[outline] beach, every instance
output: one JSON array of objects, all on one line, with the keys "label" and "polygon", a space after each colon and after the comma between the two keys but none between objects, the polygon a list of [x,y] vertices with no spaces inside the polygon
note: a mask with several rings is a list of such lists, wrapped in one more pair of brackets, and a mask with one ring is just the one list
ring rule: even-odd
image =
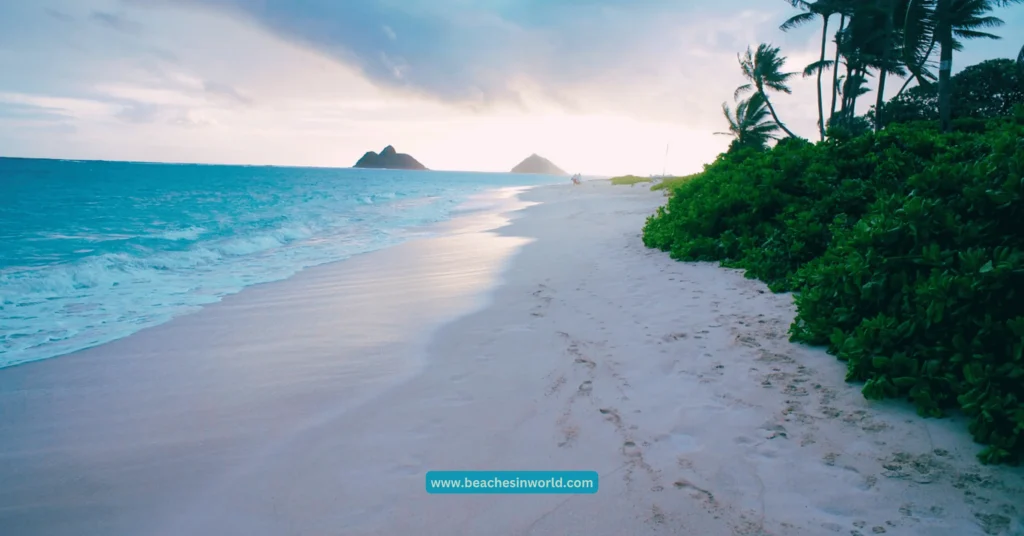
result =
[{"label": "beach", "polygon": [[[607,181],[585,181],[578,187],[569,184],[503,191],[500,210],[470,214],[444,225],[434,236],[306,270],[288,280],[251,287],[190,315],[75,354],[0,370],[0,483],[0,535],[439,535],[943,535],[1024,534],[1024,470],[980,465],[965,424],[957,418],[922,419],[907,402],[865,400],[858,385],[844,383],[845,366],[823,350],[789,343],[787,330],[795,314],[792,298],[732,270],[705,263],[680,263],[640,243],[644,221],[666,198],[644,186],[613,186]],[[425,473],[434,470],[594,470],[601,476],[596,495],[430,495],[424,489]]]}]

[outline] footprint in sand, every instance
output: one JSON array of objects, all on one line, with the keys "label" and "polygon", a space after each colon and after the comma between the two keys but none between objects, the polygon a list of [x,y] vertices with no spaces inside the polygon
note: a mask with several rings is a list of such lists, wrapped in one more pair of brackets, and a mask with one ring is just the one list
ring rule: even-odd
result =
[{"label": "footprint in sand", "polygon": [[558,446],[564,448],[572,446],[574,443],[576,438],[578,437],[579,431],[578,427],[574,426],[568,426],[562,429],[563,439],[562,441],[558,443]]},{"label": "footprint in sand", "polygon": [[671,333],[663,336],[662,339],[665,342],[673,342],[680,339],[685,339],[689,336],[685,333],[681,332],[674,332],[676,333]]},{"label": "footprint in sand", "polygon": [[903,452],[897,452],[891,456],[880,460],[883,470],[882,475],[890,479],[910,480],[919,484],[928,484],[936,481],[949,472],[948,464],[936,458],[930,453],[918,455],[913,455]]},{"label": "footprint in sand", "polygon": [[735,342],[740,345],[752,348],[758,348],[761,346],[755,337],[748,335],[739,335],[735,337]]},{"label": "footprint in sand", "polygon": [[550,396],[558,392],[561,388],[567,381],[565,375],[561,375],[557,378],[556,378],[548,388],[546,392],[546,396]]},{"label": "footprint in sand", "polygon": [[664,513],[660,507],[656,505],[653,505],[650,520],[656,524],[664,524],[666,521],[666,517]]},{"label": "footprint in sand", "polygon": [[574,363],[584,365],[592,369],[596,367],[596,363],[584,357],[577,357],[574,361]]},{"label": "footprint in sand", "polygon": [[674,482],[674,486],[676,489],[690,492],[692,497],[703,502],[706,507],[717,507],[717,502],[713,494],[709,491],[697,486],[685,479],[681,478]]},{"label": "footprint in sand", "polygon": [[761,427],[761,430],[765,431],[765,438],[770,440],[779,437],[784,438],[788,438],[787,431],[785,427],[779,424],[767,423]]},{"label": "footprint in sand", "polygon": [[602,415],[605,415],[605,419],[614,424],[618,430],[622,430],[623,426],[621,417],[616,409],[610,408],[600,408],[599,411]]},{"label": "footprint in sand", "polygon": [[789,383],[782,392],[785,394],[791,396],[808,396],[808,391],[804,388],[799,386],[793,383]]}]

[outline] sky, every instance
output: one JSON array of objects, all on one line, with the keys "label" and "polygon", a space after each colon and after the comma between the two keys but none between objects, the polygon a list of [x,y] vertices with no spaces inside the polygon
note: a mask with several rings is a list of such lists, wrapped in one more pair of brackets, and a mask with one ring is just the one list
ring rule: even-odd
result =
[{"label": "sky", "polygon": [[[506,171],[534,152],[569,171],[591,175],[693,173],[727,147],[730,138],[713,134],[726,129],[721,107],[742,82],[736,55],[750,45],[767,41],[781,48],[793,72],[818,58],[821,26],[813,25],[783,34],[777,26],[796,12],[785,0],[720,0],[713,2],[659,0],[0,0],[0,156],[175,162],[349,167],[365,152],[391,145],[436,170]],[[1024,30],[1024,5],[998,10],[1006,25],[994,31],[1008,39],[970,42],[954,59],[954,71],[987,58],[1016,56]],[[817,116],[814,78],[795,78],[792,94],[773,97],[780,118],[795,132],[812,139]]]}]

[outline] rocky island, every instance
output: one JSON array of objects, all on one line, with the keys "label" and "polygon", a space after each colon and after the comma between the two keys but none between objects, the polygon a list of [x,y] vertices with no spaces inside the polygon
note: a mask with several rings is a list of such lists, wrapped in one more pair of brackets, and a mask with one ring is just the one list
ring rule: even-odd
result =
[{"label": "rocky island", "polygon": [[353,167],[358,168],[393,169],[410,170],[427,170],[427,168],[410,155],[402,153],[398,153],[390,144],[382,150],[379,154],[372,151],[365,153]]},{"label": "rocky island", "polygon": [[512,173],[534,174],[555,175],[568,175],[568,173],[558,167],[548,160],[536,154],[533,154],[527,158],[511,170]]}]

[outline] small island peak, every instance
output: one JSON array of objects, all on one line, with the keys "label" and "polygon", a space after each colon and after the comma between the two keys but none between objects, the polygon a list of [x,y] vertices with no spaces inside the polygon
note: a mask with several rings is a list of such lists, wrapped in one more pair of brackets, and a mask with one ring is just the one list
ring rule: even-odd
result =
[{"label": "small island peak", "polygon": [[534,174],[538,174],[562,176],[568,176],[569,174],[545,158],[533,153],[510,171],[513,173]]},{"label": "small island peak", "polygon": [[358,168],[389,169],[416,170],[427,170],[427,168],[410,155],[402,153],[398,153],[392,145],[387,145],[379,154],[372,151],[365,153],[353,167]]}]

